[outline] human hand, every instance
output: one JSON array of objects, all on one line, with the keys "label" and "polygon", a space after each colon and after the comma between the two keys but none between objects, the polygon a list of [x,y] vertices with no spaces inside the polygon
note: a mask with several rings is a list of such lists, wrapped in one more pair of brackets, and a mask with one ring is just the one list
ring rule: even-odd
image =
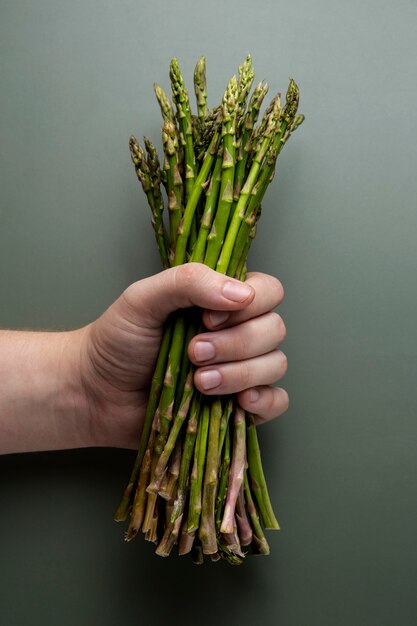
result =
[{"label": "human hand", "polygon": [[191,263],[166,270],[156,275],[132,284],[96,321],[82,329],[81,354],[81,377],[89,408],[92,440],[99,446],[136,447],[144,417],[151,379],[160,343],[164,322],[172,311],[196,305],[204,309],[203,318],[207,331],[193,338],[189,346],[189,357],[196,366],[195,384],[200,391],[209,395],[237,393],[241,407],[259,416],[259,421],[268,420],[284,412],[289,405],[286,391],[270,386],[286,374],[286,356],[277,348],[285,337],[285,326],[280,316],[272,311],[283,299],[283,289],[278,280],[266,274],[249,273],[245,284],[220,274],[201,264]]}]

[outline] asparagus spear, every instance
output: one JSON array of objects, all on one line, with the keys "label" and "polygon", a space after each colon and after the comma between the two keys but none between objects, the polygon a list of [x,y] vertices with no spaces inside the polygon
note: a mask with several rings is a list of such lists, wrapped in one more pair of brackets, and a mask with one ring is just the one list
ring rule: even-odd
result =
[{"label": "asparagus spear", "polygon": [[175,130],[175,126],[172,121],[166,120],[162,130],[162,140],[166,157],[165,162],[165,168],[167,180],[169,217],[170,225],[170,237],[172,254],[175,250],[175,246],[178,228],[182,214],[182,209],[183,183],[178,163],[178,142]]},{"label": "asparagus spear", "polygon": [[223,147],[222,174],[218,205],[216,214],[208,239],[206,254],[204,262],[211,267],[215,266],[221,250],[226,229],[233,200],[233,186],[235,166],[235,132],[237,105],[238,88],[236,76],[233,76],[229,83],[223,98],[222,115],[223,113],[223,126],[222,130],[223,142]]},{"label": "asparagus spear", "polygon": [[251,168],[239,197],[232,219],[227,231],[227,235],[222,248],[222,253],[216,268],[220,273],[226,273],[232,253],[241,222],[244,218],[246,205],[257,179],[264,158],[273,136],[281,115],[281,105],[279,97],[277,95],[273,101],[273,106],[271,111],[267,118],[262,140],[259,144],[252,162]]},{"label": "asparagus spear", "polygon": [[180,130],[182,143],[184,148],[185,158],[185,201],[187,202],[191,194],[193,188],[196,175],[196,163],[192,135],[192,125],[190,105],[188,96],[188,92],[185,87],[183,79],[177,59],[173,58],[171,62],[170,67],[170,76],[173,96],[177,109],[177,114]]},{"label": "asparagus spear", "polygon": [[205,58],[206,57],[202,56],[197,63],[195,68],[194,75],[194,88],[197,102],[198,112],[198,118],[202,120],[206,117],[207,111],[207,102],[206,79],[206,65]]},{"label": "asparagus spear", "polygon": [[203,481],[207,442],[210,418],[210,407],[204,402],[202,409],[202,414],[199,423],[197,440],[194,457],[194,462],[191,476],[190,499],[188,518],[188,531],[198,530],[201,511],[202,487]]},{"label": "asparagus spear", "polygon": [[234,521],[236,503],[241,486],[243,482],[243,477],[246,460],[245,459],[246,435],[246,426],[245,413],[237,406],[234,413],[234,425],[233,448],[232,457],[226,501],[220,532],[226,534],[234,532]]},{"label": "asparagus spear", "polygon": [[211,404],[209,429],[208,446],[206,458],[206,466],[204,476],[204,483],[202,499],[202,512],[199,532],[199,536],[204,554],[215,554],[218,549],[215,524],[215,503],[218,474],[218,453],[219,433],[222,410],[220,398],[216,398]]},{"label": "asparagus spear", "polygon": [[187,488],[189,476],[189,469],[193,454],[198,427],[199,415],[199,407],[200,399],[198,395],[194,395],[187,427],[183,450],[179,477],[178,482],[178,489],[171,517],[163,535],[162,539],[157,548],[156,553],[161,556],[169,556],[173,546],[177,540],[179,533],[183,514],[186,502]]},{"label": "asparagus spear", "polygon": [[178,230],[177,242],[175,252],[175,256],[172,265],[176,266],[185,262],[188,239],[189,238],[191,226],[197,205],[202,194],[210,174],[211,168],[217,152],[218,143],[221,135],[216,131],[212,138],[200,170],[197,177],[183,214]]},{"label": "asparagus spear", "polygon": [[[156,161],[152,145],[146,138],[145,141],[151,160],[147,162],[144,152],[134,136],[131,136],[129,143],[132,161],[134,165],[137,176],[147,197],[149,205],[151,209],[152,223],[163,266],[165,268],[169,267],[168,249],[169,247],[168,238],[163,221],[163,212],[164,208],[162,196],[160,192],[160,174],[159,161]],[[151,168],[153,164],[154,169]]]},{"label": "asparagus spear", "polygon": [[247,162],[250,146],[249,141],[256,123],[263,100],[269,88],[268,84],[261,81],[255,88],[249,103],[247,112],[243,120],[242,127],[242,134],[239,145],[237,160],[238,160],[236,172],[236,177],[234,191],[234,202],[239,199],[240,192],[244,182]]}]

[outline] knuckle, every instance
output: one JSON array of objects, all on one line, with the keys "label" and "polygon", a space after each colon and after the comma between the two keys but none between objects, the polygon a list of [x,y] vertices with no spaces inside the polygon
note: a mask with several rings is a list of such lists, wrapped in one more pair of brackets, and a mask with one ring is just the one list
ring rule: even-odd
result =
[{"label": "knuckle", "polygon": [[284,297],[284,289],[282,284],[276,277],[270,276],[271,288],[276,305],[277,305],[283,301]]},{"label": "knuckle", "polygon": [[252,380],[249,364],[246,362],[241,362],[239,365],[239,372],[240,386],[245,389],[250,387],[251,385],[251,378]]},{"label": "knuckle", "polygon": [[275,413],[277,409],[276,395],[276,391],[273,387],[269,387],[268,390],[269,392],[267,398],[266,407],[265,407],[269,415],[270,414]]},{"label": "knuckle", "polygon": [[283,399],[283,410],[286,411],[288,410],[290,403],[289,395],[287,391],[283,389],[282,391]]},{"label": "knuckle", "polygon": [[282,375],[285,375],[287,373],[288,369],[288,361],[287,357],[283,352],[279,351],[280,363],[280,371]]},{"label": "knuckle", "polygon": [[277,390],[278,396],[276,403],[276,410],[278,415],[280,415],[288,410],[290,402],[289,400],[289,396],[286,390],[279,388],[281,389]]},{"label": "knuckle", "polygon": [[186,289],[193,285],[196,281],[198,279],[198,275],[201,270],[197,264],[193,263],[187,263],[174,268],[174,278],[177,287]]},{"label": "knuckle", "polygon": [[232,352],[231,357],[234,359],[240,359],[245,358],[247,351],[247,342],[245,338],[242,334],[236,333],[231,344],[230,351]]},{"label": "knuckle", "polygon": [[278,341],[282,341],[285,339],[286,335],[286,328],[282,318],[279,314],[275,312],[271,312],[270,314],[270,318],[272,322],[276,336],[278,337]]}]

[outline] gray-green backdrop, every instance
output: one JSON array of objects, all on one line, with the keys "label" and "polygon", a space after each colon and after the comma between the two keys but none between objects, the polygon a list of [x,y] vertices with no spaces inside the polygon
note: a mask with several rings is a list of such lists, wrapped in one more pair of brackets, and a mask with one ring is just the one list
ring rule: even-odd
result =
[{"label": "gray-green backdrop", "polygon": [[160,119],[151,87],[155,80],[168,87],[167,70],[171,56],[178,56],[188,82],[197,57],[206,54],[211,105],[217,102],[227,81],[248,52],[252,53],[258,78],[268,78],[272,91],[285,91],[289,76],[295,76],[302,89],[301,108],[307,120],[288,145],[267,198],[250,267],[280,276],[287,293],[281,311],[289,328],[285,348],[290,364],[285,383],[292,399],[289,413],[261,430],[265,465],[282,532],[269,535],[273,555],[266,559],[250,559],[241,569],[218,564],[195,568],[188,559],[159,559],[141,539],[126,546],[112,514],[134,458],[130,451],[92,450],[4,457],[0,461],[0,621],[6,626],[92,626],[187,624],[311,626],[412,626],[417,623],[416,600],[417,426],[416,159],[417,107],[416,55],[417,6],[414,0],[183,1],[100,0],[0,0],[0,324],[4,327],[69,329],[92,321],[129,283],[159,269],[147,208],[130,163],[127,141],[132,132],[159,140]]}]

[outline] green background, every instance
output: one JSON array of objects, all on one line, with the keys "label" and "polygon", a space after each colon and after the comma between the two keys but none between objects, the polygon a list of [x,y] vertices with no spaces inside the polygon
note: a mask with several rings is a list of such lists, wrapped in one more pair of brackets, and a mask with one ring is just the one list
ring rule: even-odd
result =
[{"label": "green background", "polygon": [[251,51],[258,79],[267,78],[273,91],[285,91],[289,76],[294,76],[302,89],[301,107],[307,120],[284,150],[277,175],[270,188],[251,259],[251,267],[279,276],[287,292],[280,310],[289,330],[284,349],[290,362],[285,384],[292,400],[289,412],[260,431],[268,483],[283,531],[268,536],[273,554],[267,559],[250,559],[239,569],[220,563],[197,568],[187,559],[159,559],[142,539],[127,545],[122,540],[123,528],[112,521],[112,514],[131,467],[132,451],[91,450],[9,456],[0,459],[0,621],[5,626],[121,625],[178,623],[301,626],[414,626],[416,622],[417,419],[416,161],[417,106],[416,56],[417,4],[411,0],[186,1],[0,0],[0,326],[61,329],[80,327],[98,316],[130,282],[160,270],[147,208],[131,166],[127,143],[130,134],[147,134],[159,144],[160,120],[151,85],[156,80],[168,88],[168,63],[176,55],[189,85],[197,57],[207,56],[210,104],[215,104],[238,64]]}]

